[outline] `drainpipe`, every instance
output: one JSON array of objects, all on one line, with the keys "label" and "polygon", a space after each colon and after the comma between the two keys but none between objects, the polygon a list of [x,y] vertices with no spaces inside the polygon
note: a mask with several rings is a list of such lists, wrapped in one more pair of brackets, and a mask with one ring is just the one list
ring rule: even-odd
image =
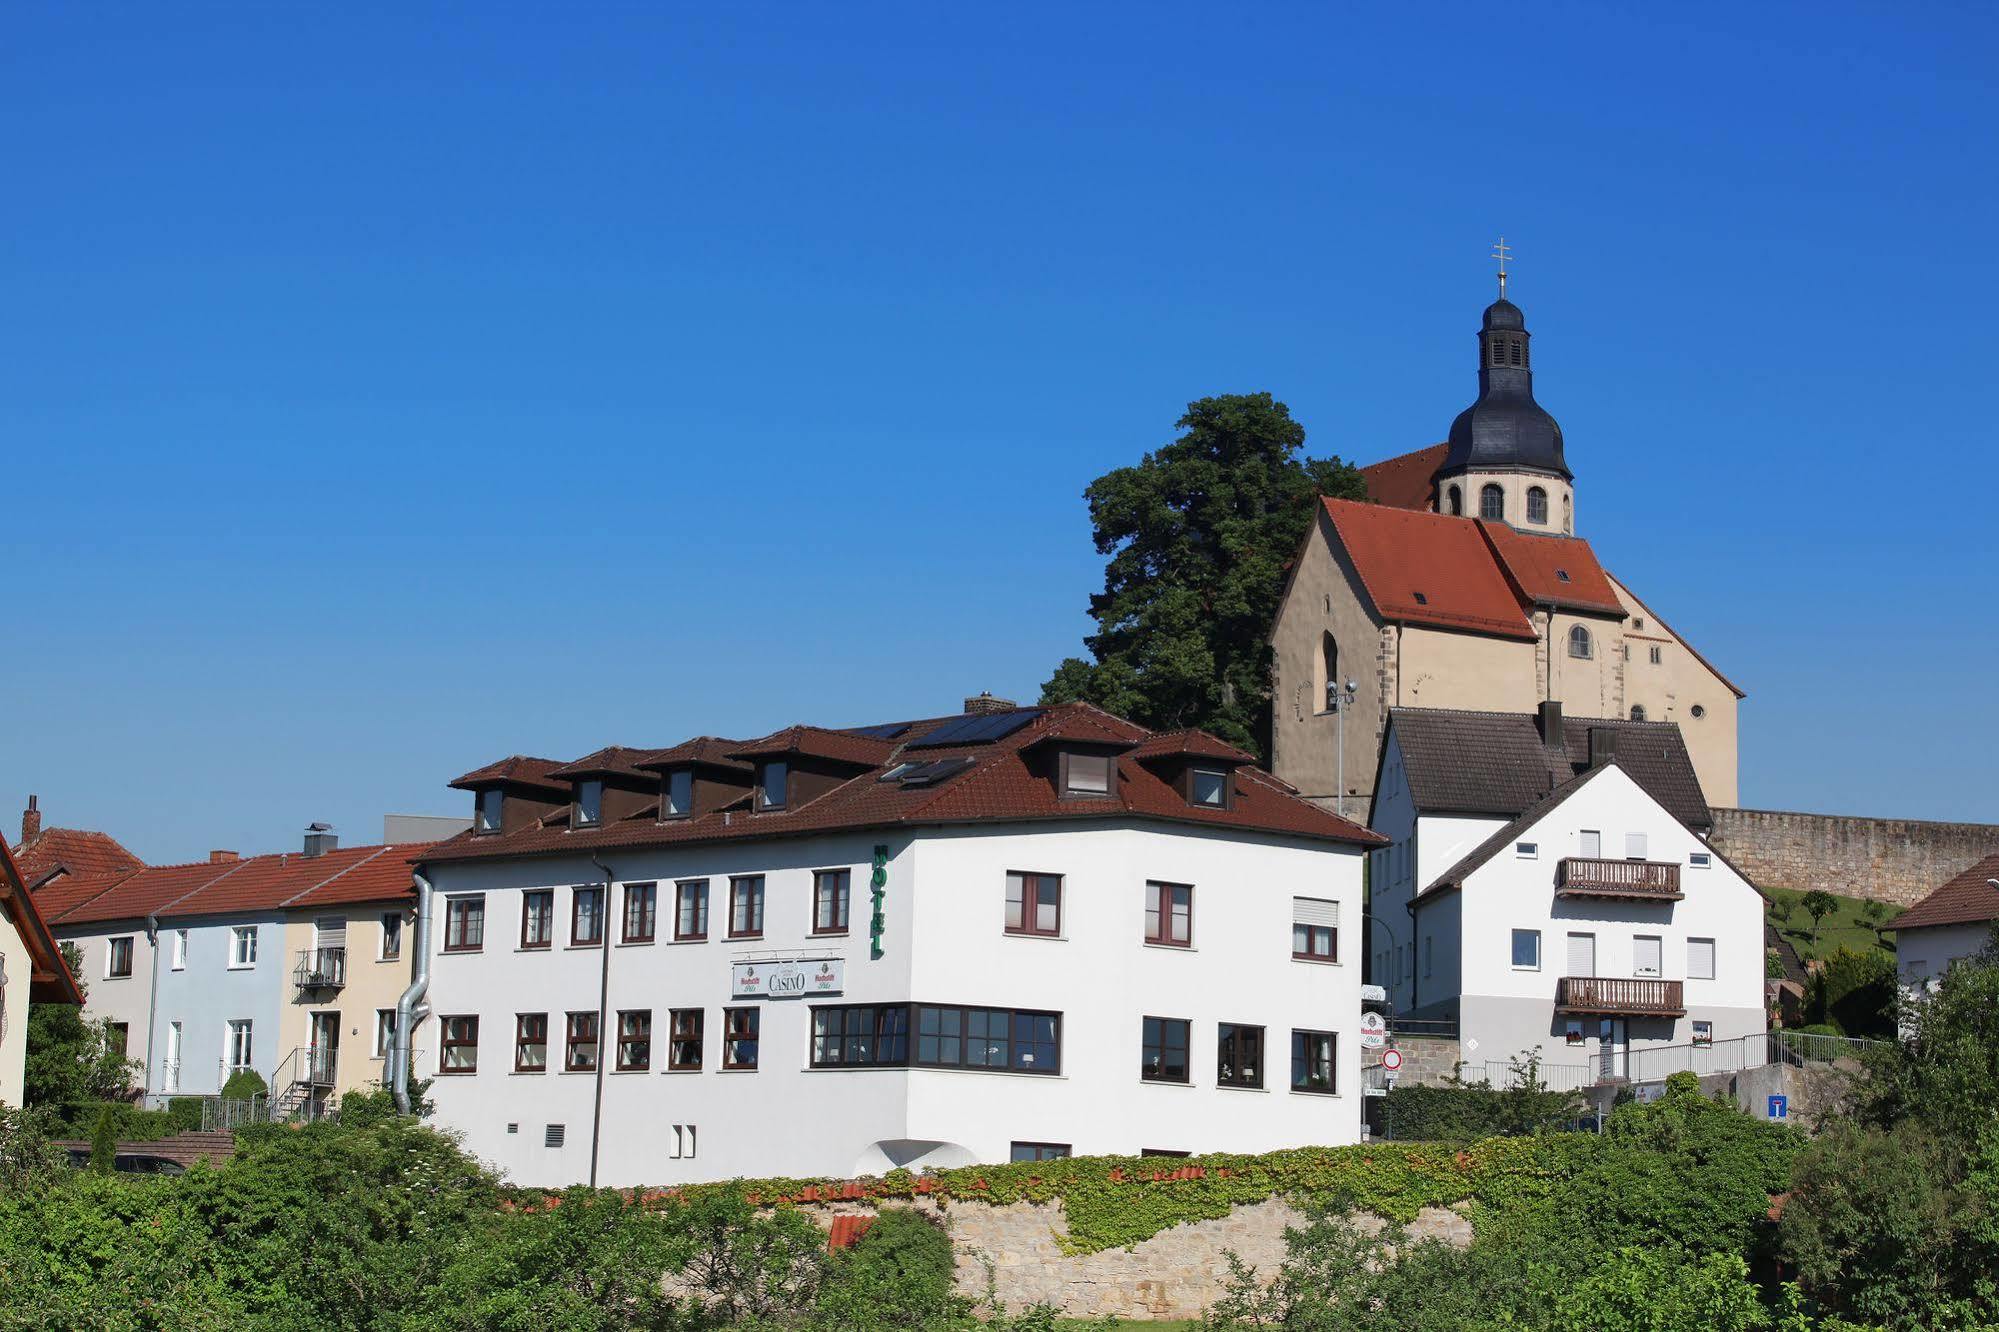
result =
[{"label": "drainpipe", "polygon": [[433,886],[421,871],[412,870],[412,879],[418,891],[418,904],[411,943],[415,962],[413,979],[397,1002],[395,1031],[391,1049],[391,1086],[399,1113],[410,1114],[409,1072],[414,1024],[428,1013],[428,1006],[419,1007],[427,993],[430,976],[430,926],[433,896]]},{"label": "drainpipe", "polygon": [[148,1091],[152,1091],[154,1048],[158,1001],[158,984],[159,922],[156,915],[150,913],[145,919],[145,927],[152,953],[149,987],[150,993],[146,1039],[146,1050]]},{"label": "drainpipe", "polygon": [[604,878],[603,898],[600,907],[600,992],[598,1012],[598,1046],[594,1084],[589,1175],[588,1183],[591,1188],[597,1187],[602,1114],[605,1086],[606,1046],[616,1049],[616,1035],[607,1029],[608,984],[611,948],[610,935],[613,875],[594,850],[589,857]]}]

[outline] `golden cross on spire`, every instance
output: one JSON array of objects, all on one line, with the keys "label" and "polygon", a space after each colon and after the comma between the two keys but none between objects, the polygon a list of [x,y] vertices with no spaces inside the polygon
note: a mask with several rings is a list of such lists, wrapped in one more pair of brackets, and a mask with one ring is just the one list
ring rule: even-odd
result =
[{"label": "golden cross on spire", "polygon": [[1498,262],[1499,297],[1505,299],[1507,273],[1506,266],[1512,252],[1502,234],[1492,251],[1492,255]]}]

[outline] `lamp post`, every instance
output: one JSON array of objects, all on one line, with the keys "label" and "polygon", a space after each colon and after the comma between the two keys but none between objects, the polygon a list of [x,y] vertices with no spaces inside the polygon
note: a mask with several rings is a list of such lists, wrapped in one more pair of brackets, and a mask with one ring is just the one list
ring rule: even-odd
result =
[{"label": "lamp post", "polygon": [[1345,818],[1344,803],[1346,795],[1344,783],[1344,719],[1347,709],[1357,698],[1357,682],[1349,679],[1342,685],[1337,679],[1328,681],[1326,688],[1326,708],[1336,715],[1337,782],[1336,791],[1336,813]]}]

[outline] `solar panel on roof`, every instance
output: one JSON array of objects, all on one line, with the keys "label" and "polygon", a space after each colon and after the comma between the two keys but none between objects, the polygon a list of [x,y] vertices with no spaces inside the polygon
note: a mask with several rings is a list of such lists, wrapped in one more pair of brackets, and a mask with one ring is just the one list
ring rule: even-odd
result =
[{"label": "solar panel on roof", "polygon": [[1022,709],[1011,712],[967,715],[945,723],[927,734],[908,743],[907,748],[914,749],[991,743],[1015,732],[1041,715],[1041,709]]},{"label": "solar panel on roof", "polygon": [[911,723],[889,723],[856,728],[851,729],[850,733],[859,736],[886,740],[897,737],[910,729]]}]

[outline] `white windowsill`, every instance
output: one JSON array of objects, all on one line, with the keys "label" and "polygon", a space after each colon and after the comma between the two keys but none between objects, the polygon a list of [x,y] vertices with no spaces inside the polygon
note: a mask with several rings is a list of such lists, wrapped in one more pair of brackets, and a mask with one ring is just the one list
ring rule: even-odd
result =
[{"label": "white windowsill", "polygon": [[1142,940],[1142,947],[1177,953],[1193,953],[1199,951],[1197,947],[1190,944],[1186,945],[1163,943]]},{"label": "white windowsill", "polygon": [[1340,967],[1346,964],[1336,959],[1308,958],[1294,956],[1290,959],[1298,964],[1328,967]]}]

